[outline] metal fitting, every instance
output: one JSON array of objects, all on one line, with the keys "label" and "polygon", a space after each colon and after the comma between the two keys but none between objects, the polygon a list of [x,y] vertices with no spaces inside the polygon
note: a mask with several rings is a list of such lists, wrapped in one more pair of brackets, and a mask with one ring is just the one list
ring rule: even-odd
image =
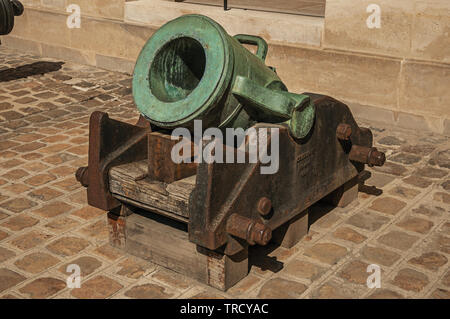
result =
[{"label": "metal fitting", "polygon": [[269,214],[272,208],[272,205],[271,200],[266,197],[263,197],[259,199],[257,206],[257,210],[260,215],[265,216]]},{"label": "metal fitting", "polygon": [[82,186],[87,187],[88,187],[89,183],[89,179],[88,178],[89,174],[88,171],[88,167],[81,167],[77,169],[76,174],[76,179]]},{"label": "metal fitting", "polygon": [[337,128],[336,131],[336,135],[338,139],[343,140],[349,140],[352,133],[352,129],[350,125],[345,123],[340,123]]},{"label": "metal fitting", "polygon": [[368,157],[368,165],[371,166],[383,166],[386,160],[385,153],[379,151],[375,148],[371,148],[371,151]]},{"label": "metal fitting", "polygon": [[366,147],[357,145],[353,145],[351,150],[349,154],[349,158],[350,160],[366,164],[370,166],[380,166],[384,165],[386,159],[384,153],[379,151],[374,147]]},{"label": "metal fitting", "polygon": [[272,230],[265,225],[259,222],[246,217],[242,216],[238,214],[232,214],[228,219],[226,227],[226,230],[229,234],[245,240],[251,245],[259,244],[264,246],[268,244],[272,237]]}]

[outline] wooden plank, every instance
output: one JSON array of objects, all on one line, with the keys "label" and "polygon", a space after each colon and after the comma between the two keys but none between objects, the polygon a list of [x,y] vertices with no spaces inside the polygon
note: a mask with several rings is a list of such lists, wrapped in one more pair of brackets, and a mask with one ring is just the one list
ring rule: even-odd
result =
[{"label": "wooden plank", "polygon": [[226,290],[245,277],[248,273],[248,250],[244,251],[236,256],[230,257],[218,252],[213,251],[200,247],[189,241],[188,237],[187,226],[157,215],[150,213],[135,214],[126,217],[126,224],[125,228],[126,238],[125,248],[126,252],[177,272],[219,289]]},{"label": "wooden plank", "polygon": [[[174,139],[174,137],[168,134],[163,134],[159,132],[150,132],[148,135],[148,177],[152,180],[171,183],[196,174],[198,163],[193,162],[189,163],[185,162],[187,160],[192,161],[191,154],[194,154],[194,143],[181,137]],[[178,156],[184,158],[181,163],[176,163],[169,159],[171,158],[174,147],[180,143],[183,145]],[[189,149],[189,154],[182,154],[185,147]]]},{"label": "wooden plank", "polygon": [[189,218],[188,204],[190,195],[195,187],[196,175],[179,180],[169,184],[162,182],[149,180],[146,176],[147,170],[147,161],[143,161],[135,162],[114,167],[109,170],[109,185],[111,193],[117,198],[122,201],[128,202],[139,207],[150,210],[173,217],[173,215],[181,216],[184,220]]}]

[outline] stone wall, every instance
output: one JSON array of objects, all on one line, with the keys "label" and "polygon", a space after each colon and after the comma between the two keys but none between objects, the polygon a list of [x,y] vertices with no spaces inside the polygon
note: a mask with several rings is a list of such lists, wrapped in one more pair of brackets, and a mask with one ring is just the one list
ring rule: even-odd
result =
[{"label": "stone wall", "polygon": [[[328,94],[349,104],[356,116],[366,119],[382,121],[402,127],[429,130],[450,135],[450,0],[376,0],[381,10],[381,27],[369,29],[365,21],[372,14],[366,10],[373,0],[327,0],[325,19],[293,15],[234,9],[225,12],[220,8],[157,0],[126,1],[122,0],[23,0],[26,7],[24,15],[16,19],[16,26],[11,36],[1,37],[4,45],[34,52],[39,55],[58,58],[131,73],[140,50],[152,33],[164,23],[180,15],[190,13],[202,13],[220,22],[230,34],[247,33],[260,35],[270,43],[267,63],[274,66],[291,91],[299,92],[307,91]],[[69,14],[66,9],[69,4],[78,4],[81,9],[81,28],[70,29],[65,25]]]}]

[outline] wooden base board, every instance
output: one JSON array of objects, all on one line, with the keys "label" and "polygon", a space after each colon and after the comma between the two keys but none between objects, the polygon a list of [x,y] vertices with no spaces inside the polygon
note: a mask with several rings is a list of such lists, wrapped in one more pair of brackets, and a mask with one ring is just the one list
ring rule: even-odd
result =
[{"label": "wooden base board", "polygon": [[137,213],[126,216],[119,216],[109,213],[108,217],[110,228],[110,243],[114,246],[120,248],[128,253],[177,272],[224,291],[228,289],[248,275],[248,249],[234,256],[230,257],[218,252],[209,250],[191,243],[188,239],[187,225],[150,213],[145,213],[145,216]]}]

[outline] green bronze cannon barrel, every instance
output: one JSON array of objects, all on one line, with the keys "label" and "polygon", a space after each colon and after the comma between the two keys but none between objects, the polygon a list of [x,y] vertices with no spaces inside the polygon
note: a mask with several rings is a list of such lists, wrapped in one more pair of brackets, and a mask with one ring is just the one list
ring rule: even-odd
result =
[{"label": "green bronze cannon barrel", "polygon": [[[304,137],[311,127],[314,117],[314,107],[309,101],[309,96],[290,93],[274,70],[265,65],[265,59],[268,47],[266,42],[260,37],[248,35],[230,36],[218,23],[207,17],[200,15],[185,15],[169,22],[156,31],[143,48],[135,67],[133,81],[133,95],[137,107],[143,116],[156,126],[169,129],[179,127],[193,128],[193,120],[199,119],[203,121],[203,127],[239,127],[246,128],[259,121],[277,123],[289,121],[294,137]],[[252,53],[241,44],[257,45],[256,55]]]}]

